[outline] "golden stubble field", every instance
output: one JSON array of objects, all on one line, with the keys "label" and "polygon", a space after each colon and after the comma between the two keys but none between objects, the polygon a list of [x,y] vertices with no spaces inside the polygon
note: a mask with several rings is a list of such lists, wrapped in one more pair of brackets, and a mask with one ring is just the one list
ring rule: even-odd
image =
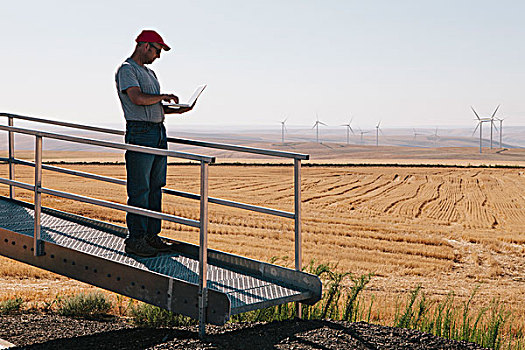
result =
[{"label": "golden stubble field", "polygon": [[[336,264],[338,270],[351,272],[356,275],[371,273],[375,274],[364,296],[375,298],[374,304],[382,318],[392,314],[398,298],[405,298],[409,290],[421,285],[425,294],[432,300],[442,300],[452,291],[457,300],[466,300],[476,287],[480,286],[474,304],[480,307],[495,298],[505,303],[519,324],[525,324],[525,169],[494,168],[385,167],[375,166],[303,166],[302,173],[303,254],[305,264],[314,259],[319,263]],[[266,261],[277,258],[276,263],[293,267],[293,221],[210,204],[209,247]],[[293,168],[289,166],[246,166],[220,165],[210,167],[209,195],[217,197],[285,210],[293,211]],[[92,287],[0,257],[0,300],[17,295],[34,300],[51,300],[58,294],[81,291]],[[127,200],[124,187],[44,171],[43,186],[122,203]],[[124,213],[51,197],[44,197],[44,205],[125,226]],[[170,165],[168,171],[168,188],[197,193],[199,188],[199,167],[192,165]],[[199,202],[171,196],[164,201],[165,212],[198,220]],[[69,168],[125,179],[124,165],[62,165]],[[198,230],[168,222],[164,227],[164,235],[188,242],[198,243]],[[17,166],[17,180],[33,183],[33,169]],[[32,202],[31,192],[18,190],[17,197]],[[0,176],[7,177],[7,165],[0,165]],[[2,185],[0,194],[6,195],[9,189]]]}]

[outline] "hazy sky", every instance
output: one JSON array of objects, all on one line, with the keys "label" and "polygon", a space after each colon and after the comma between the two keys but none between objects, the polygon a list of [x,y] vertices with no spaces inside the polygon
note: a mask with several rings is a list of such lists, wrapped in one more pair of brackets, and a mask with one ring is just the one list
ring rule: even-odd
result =
[{"label": "hazy sky", "polygon": [[285,1],[194,1],[21,1],[2,2],[0,17],[2,32],[2,69],[0,89],[0,111],[91,124],[122,123],[123,117],[115,89],[114,74],[117,68],[132,52],[135,38],[142,29],[156,29],[173,48],[150,66],[158,74],[162,91],[178,94],[184,102],[198,84],[207,83],[208,87],[193,111],[180,117],[168,117],[168,126],[276,126],[287,115],[289,125],[313,125],[317,112],[321,121],[331,125],[346,123],[353,115],[355,127],[370,128],[381,120],[384,127],[465,126],[474,125],[470,104],[481,114],[489,114],[501,102],[500,116],[508,117],[508,124],[525,125],[525,25],[523,20],[525,1],[439,1],[380,1]]}]

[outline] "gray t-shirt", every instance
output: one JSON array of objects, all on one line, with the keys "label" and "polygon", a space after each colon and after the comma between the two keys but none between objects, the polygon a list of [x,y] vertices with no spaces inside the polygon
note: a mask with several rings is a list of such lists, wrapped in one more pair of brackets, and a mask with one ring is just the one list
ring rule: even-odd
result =
[{"label": "gray t-shirt", "polygon": [[139,87],[142,92],[147,94],[160,95],[160,85],[154,72],[150,69],[139,65],[129,57],[119,68],[115,76],[116,84],[118,95],[122,105],[126,121],[144,121],[158,123],[164,121],[164,111],[160,102],[152,105],[146,106],[137,105],[132,102],[125,91],[131,87]]}]

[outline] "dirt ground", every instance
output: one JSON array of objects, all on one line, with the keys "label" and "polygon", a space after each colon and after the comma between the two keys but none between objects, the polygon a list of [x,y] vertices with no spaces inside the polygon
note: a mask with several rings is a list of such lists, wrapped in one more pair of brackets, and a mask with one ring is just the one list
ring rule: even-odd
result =
[{"label": "dirt ground", "polygon": [[199,339],[196,327],[159,328],[151,329],[134,327],[121,320],[91,320],[68,318],[55,315],[29,314],[0,316],[0,337],[16,345],[16,349],[121,349],[125,350],[138,349],[222,349],[226,350],[243,349],[257,350],[262,349],[385,349],[482,349],[474,344],[444,339],[413,330],[391,328],[363,323],[351,323],[327,321],[290,321],[267,323],[228,324],[223,327],[208,326],[206,338]]}]

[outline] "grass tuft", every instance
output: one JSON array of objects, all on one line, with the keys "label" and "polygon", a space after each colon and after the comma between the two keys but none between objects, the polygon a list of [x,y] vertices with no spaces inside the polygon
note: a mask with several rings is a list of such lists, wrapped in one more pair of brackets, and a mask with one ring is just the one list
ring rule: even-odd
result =
[{"label": "grass tuft", "polygon": [[17,297],[13,299],[11,299],[5,300],[0,302],[0,315],[3,314],[7,314],[12,313],[19,312],[24,302],[23,298]]},{"label": "grass tuft", "polygon": [[[350,273],[353,282],[353,286],[351,287],[350,292],[347,296],[345,303],[345,310],[343,316],[343,320],[353,322],[358,320],[359,309],[359,301],[358,297],[361,292],[365,289],[366,285],[370,282],[372,274],[362,275],[358,278],[353,277]],[[371,309],[372,304],[368,309],[368,318],[370,317]]]},{"label": "grass tuft", "polygon": [[510,326],[507,332],[504,328],[510,318],[510,314],[498,300],[492,300],[489,307],[481,308],[476,315],[471,315],[471,303],[480,286],[474,289],[468,301],[463,303],[462,313],[454,301],[454,294],[450,292],[445,300],[434,304],[428,302],[425,296],[421,291],[421,286],[417,286],[408,296],[403,312],[401,314],[399,303],[396,307],[394,326],[404,328],[413,328],[442,337],[463,341],[473,342],[490,349],[501,349],[505,342],[508,349],[524,349],[523,343],[524,339],[523,332],[520,330],[513,332]]},{"label": "grass tuft", "polygon": [[192,325],[196,324],[196,321],[186,316],[179,315],[152,305],[144,303],[140,303],[136,306],[132,306],[129,310],[130,315],[134,324],[138,326],[154,328],[157,327],[168,327]]},{"label": "grass tuft", "polygon": [[112,308],[112,304],[103,293],[92,293],[86,294],[82,293],[76,295],[70,296],[62,299],[62,298],[57,297],[57,313],[64,316],[87,317],[99,316],[107,314]]}]

